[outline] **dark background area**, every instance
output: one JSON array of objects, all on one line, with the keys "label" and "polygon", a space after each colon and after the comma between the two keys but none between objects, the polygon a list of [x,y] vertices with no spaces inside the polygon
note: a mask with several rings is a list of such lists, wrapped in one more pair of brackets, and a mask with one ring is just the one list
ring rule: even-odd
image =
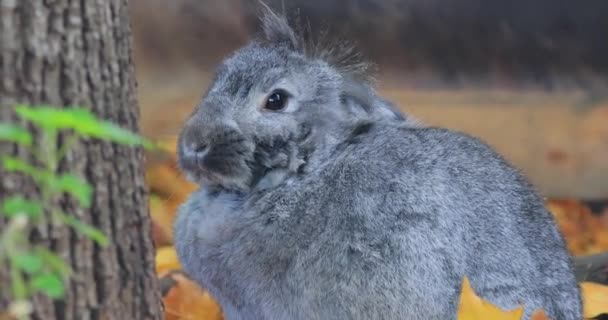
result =
[{"label": "dark background area", "polygon": [[[464,85],[517,87],[536,86],[546,89],[575,86],[590,89],[605,84],[608,70],[608,1],[602,0],[575,1],[571,0],[338,0],[265,0],[268,4],[280,12],[283,7],[292,18],[297,13],[312,26],[313,31],[329,28],[331,36],[354,40],[366,56],[378,63],[382,74],[405,81],[410,85],[456,87]],[[133,0],[132,4],[138,57],[149,62],[165,64],[191,62],[194,66],[207,67],[218,61],[222,56],[245,42],[258,29],[257,0],[227,0],[223,1],[201,0]]]}]

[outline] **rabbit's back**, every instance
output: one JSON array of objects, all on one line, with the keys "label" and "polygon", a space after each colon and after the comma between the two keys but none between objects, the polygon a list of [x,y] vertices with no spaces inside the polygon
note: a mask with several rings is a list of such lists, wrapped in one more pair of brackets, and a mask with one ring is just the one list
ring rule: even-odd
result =
[{"label": "rabbit's back", "polygon": [[[190,243],[194,251],[184,259],[202,260],[190,271],[227,305],[235,305],[229,313],[248,319],[247,314],[272,319],[443,319],[455,319],[460,288],[464,275],[469,278],[474,289],[483,297],[504,308],[511,309],[526,301],[526,315],[542,306],[553,319],[576,319],[580,314],[580,298],[562,239],[540,199],[521,176],[487,146],[471,137],[444,129],[410,128],[394,124],[367,124],[357,127],[348,139],[326,154],[326,161],[304,176],[291,178],[271,191],[251,197],[243,203],[238,214],[227,215],[218,221],[212,236],[188,237],[187,233],[177,234],[177,242]],[[200,216],[205,206],[193,195],[180,214],[183,229],[198,230],[199,226],[187,216]]]}]

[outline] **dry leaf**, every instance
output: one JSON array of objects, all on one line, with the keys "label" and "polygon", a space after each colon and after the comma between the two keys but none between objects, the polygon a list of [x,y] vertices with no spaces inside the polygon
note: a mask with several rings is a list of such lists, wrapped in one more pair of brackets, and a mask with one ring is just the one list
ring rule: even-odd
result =
[{"label": "dry leaf", "polygon": [[207,291],[200,288],[199,286],[179,272],[173,272],[165,276],[171,277],[172,283],[172,287],[167,290],[163,297],[163,302],[165,310],[165,320],[224,320],[220,306],[215,300]]},{"label": "dry leaf", "polygon": [[601,314],[608,314],[608,286],[603,285],[591,282],[581,282],[580,286],[582,290],[584,305],[584,316],[589,319],[593,318]]},{"label": "dry leaf", "polygon": [[489,319],[496,320],[520,320],[523,314],[523,306],[511,311],[505,311],[478,297],[470,285],[468,278],[464,277],[458,312],[458,320],[485,320]]},{"label": "dry leaf", "polygon": [[166,247],[162,247],[157,249],[156,258],[156,271],[158,275],[160,275],[171,270],[181,269],[181,265],[178,258],[175,249],[172,247],[168,246]]},{"label": "dry leaf", "polygon": [[544,311],[545,310],[540,309],[536,311],[532,314],[531,320],[550,320],[549,318]]},{"label": "dry leaf", "polygon": [[163,163],[147,166],[146,171],[146,181],[149,186],[151,191],[166,198],[168,197],[172,198],[177,197],[182,201],[192,192],[196,190],[197,188],[196,184],[190,182],[184,178],[182,174],[177,168],[175,162],[163,162]]},{"label": "dry leaf", "polygon": [[593,254],[606,251],[608,250],[608,218],[594,215],[589,208],[579,201],[573,200],[551,200],[547,202],[547,207],[552,213],[556,219],[561,230],[565,237],[569,252],[574,255],[582,255]]}]

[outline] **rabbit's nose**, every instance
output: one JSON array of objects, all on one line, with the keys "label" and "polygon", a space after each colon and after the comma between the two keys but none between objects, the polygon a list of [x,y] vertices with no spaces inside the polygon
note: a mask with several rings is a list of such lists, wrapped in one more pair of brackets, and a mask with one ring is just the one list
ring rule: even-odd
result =
[{"label": "rabbit's nose", "polygon": [[187,170],[198,170],[203,162],[209,151],[209,145],[205,141],[198,139],[185,139],[181,145],[180,159],[180,163],[183,168]]},{"label": "rabbit's nose", "polygon": [[199,160],[204,158],[208,152],[209,148],[207,144],[203,141],[192,141],[184,144],[184,156],[187,157],[191,157],[195,158]]}]

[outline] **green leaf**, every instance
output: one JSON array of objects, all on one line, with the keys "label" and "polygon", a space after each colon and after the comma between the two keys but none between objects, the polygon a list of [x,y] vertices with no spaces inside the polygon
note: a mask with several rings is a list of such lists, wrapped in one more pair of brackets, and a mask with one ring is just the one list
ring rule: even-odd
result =
[{"label": "green leaf", "polygon": [[55,299],[63,297],[64,293],[64,284],[60,278],[54,274],[48,273],[46,274],[38,275],[33,277],[31,281],[31,286],[35,289],[40,291],[44,293],[50,297]]},{"label": "green leaf", "polygon": [[153,148],[152,143],[148,141],[142,137],[128,130],[122,128],[110,122],[103,121],[99,123],[95,126],[91,126],[83,130],[83,134],[105,140],[107,140],[130,146],[142,145],[147,148]]},{"label": "green leaf", "polygon": [[10,172],[20,172],[25,173],[33,177],[37,177],[40,176],[40,170],[37,168],[18,158],[7,156],[2,158],[4,169]]},{"label": "green leaf", "polygon": [[14,196],[5,200],[2,206],[2,210],[3,214],[9,217],[13,217],[22,214],[26,215],[33,218],[39,217],[42,213],[43,209],[41,204],[35,201],[29,200],[21,196]]},{"label": "green leaf", "polygon": [[12,290],[14,298],[18,299],[22,299],[26,297],[28,292],[22,274],[15,264],[14,259],[11,262],[11,270],[10,268]]},{"label": "green leaf", "polygon": [[31,274],[35,273],[41,269],[42,265],[42,258],[36,255],[26,254],[19,254],[14,257],[16,265],[22,270],[26,272]]},{"label": "green leaf", "polygon": [[68,277],[71,272],[70,267],[57,255],[44,247],[38,246],[35,250],[37,255],[41,257],[41,258],[46,264],[50,266],[50,268],[60,274],[64,277]]},{"label": "green leaf", "polygon": [[105,247],[109,241],[103,232],[96,228],[83,222],[76,218],[62,213],[58,215],[62,222],[72,227],[83,234],[87,236],[94,241],[100,245]]},{"label": "green leaf", "polygon": [[139,135],[116,125],[111,122],[99,119],[88,109],[77,107],[61,108],[42,106],[32,108],[24,105],[20,105],[16,107],[17,113],[24,118],[44,128],[63,129],[72,129],[79,134],[83,136],[101,139],[132,146],[138,145],[142,145],[146,148],[154,148],[154,145]]},{"label": "green leaf", "polygon": [[80,108],[76,107],[72,108],[64,108],[45,105],[34,106],[18,105],[15,108],[16,113],[23,118],[45,129],[75,129],[78,127],[80,122],[88,122],[94,120],[93,114],[88,110],[84,108]]},{"label": "green leaf", "polygon": [[57,178],[53,183],[54,188],[59,191],[67,192],[73,196],[79,201],[82,206],[86,208],[90,207],[91,203],[91,199],[93,190],[91,186],[88,182],[77,176],[70,174],[64,174]]},{"label": "green leaf", "polygon": [[22,145],[27,146],[31,146],[33,140],[31,135],[29,131],[17,125],[4,123],[0,123],[0,140],[15,142]]}]

